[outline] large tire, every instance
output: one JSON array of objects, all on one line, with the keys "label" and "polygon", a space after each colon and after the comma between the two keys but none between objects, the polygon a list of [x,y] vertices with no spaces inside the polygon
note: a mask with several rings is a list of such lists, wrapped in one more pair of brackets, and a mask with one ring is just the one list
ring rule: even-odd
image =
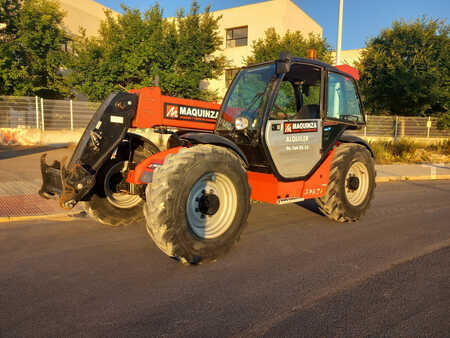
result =
[{"label": "large tire", "polygon": [[201,262],[211,261],[224,254],[238,241],[246,223],[250,208],[250,188],[248,182],[247,173],[237,155],[224,148],[210,145],[198,145],[191,148],[183,148],[176,154],[167,156],[163,165],[155,171],[152,184],[146,188],[146,197],[147,201],[144,211],[147,222],[147,230],[150,236],[158,247],[169,256],[177,259],[186,264],[197,264]]},{"label": "large tire", "polygon": [[357,221],[368,209],[374,194],[376,173],[373,160],[368,150],[362,145],[350,143],[343,143],[338,146],[335,153],[331,167],[330,172],[328,188],[325,196],[315,199],[322,213],[331,219],[340,222],[350,222]]},{"label": "large tire", "polygon": [[132,161],[138,163],[155,153],[160,151],[154,144],[139,137],[133,137],[129,140],[124,140],[122,146],[118,148],[123,150],[116,153],[116,158],[107,159],[96,175],[96,184],[88,197],[88,200],[81,203],[85,211],[90,217],[103,224],[116,227],[123,226],[144,221],[143,206],[146,202],[140,195],[129,195],[125,193],[118,193],[113,191],[111,185],[118,183],[117,176],[120,175],[120,169],[123,168],[124,161],[128,160],[129,153],[128,149],[129,145],[124,143],[132,142],[131,147],[133,150]]}]

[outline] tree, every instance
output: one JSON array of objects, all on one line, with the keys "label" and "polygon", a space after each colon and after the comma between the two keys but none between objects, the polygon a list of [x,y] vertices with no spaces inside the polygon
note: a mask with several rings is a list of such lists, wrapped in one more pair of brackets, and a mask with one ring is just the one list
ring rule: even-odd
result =
[{"label": "tree", "polygon": [[317,51],[317,58],[330,64],[332,60],[331,52],[331,48],[326,39],[322,39],[319,35],[310,33],[306,39],[299,30],[294,32],[288,31],[282,36],[279,35],[274,28],[270,28],[265,31],[265,38],[254,41],[252,45],[252,54],[246,58],[246,63],[249,64],[263,62],[273,60],[278,58],[281,51],[289,51],[293,56],[306,57],[308,49],[313,48]]},{"label": "tree", "polygon": [[65,86],[61,72],[65,55],[62,47],[68,38],[61,26],[64,14],[59,8],[58,3],[52,0],[0,0],[0,21],[7,24],[7,28],[0,33],[0,95],[37,95],[47,98],[55,98],[65,96],[69,93],[69,88]]},{"label": "tree", "polygon": [[20,1],[16,0],[0,0],[0,23],[6,24],[6,28],[0,32],[0,41],[5,42],[12,38],[16,36],[18,27],[18,23],[19,11],[21,7],[20,5]]},{"label": "tree", "polygon": [[72,86],[93,100],[101,100],[112,91],[122,87],[129,89],[152,85],[153,80],[158,76],[160,81],[160,86],[164,94],[189,98],[210,99],[215,94],[198,88],[202,79],[217,78],[225,67],[225,58],[214,54],[220,48],[222,41],[218,33],[218,22],[221,18],[214,18],[207,7],[203,14],[199,13],[199,4],[194,0],[187,16],[180,9],[176,18],[164,20],[163,12],[158,3],[151,7],[143,14],[138,10],[123,6],[124,15],[115,17],[108,11],[99,31],[99,37],[89,38],[84,36],[75,43],[74,52],[69,67],[72,71],[68,78]]},{"label": "tree", "polygon": [[410,115],[437,115],[448,121],[448,105],[450,101],[449,73],[450,61],[450,53],[449,26],[443,21],[429,19],[422,17],[412,22],[394,21],[392,28],[385,29],[376,37],[369,40],[362,54],[359,66],[361,77],[360,85],[366,106],[374,114]]}]

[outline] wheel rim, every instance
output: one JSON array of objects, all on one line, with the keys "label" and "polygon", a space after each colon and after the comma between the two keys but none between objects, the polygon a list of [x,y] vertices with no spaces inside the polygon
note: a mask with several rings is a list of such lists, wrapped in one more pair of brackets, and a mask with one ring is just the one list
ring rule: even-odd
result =
[{"label": "wheel rim", "polygon": [[237,208],[237,192],[231,180],[225,175],[218,173],[208,173],[203,176],[196,182],[192,188],[187,201],[187,217],[189,225],[194,234],[203,239],[211,239],[219,237],[229,229],[233,222]]},{"label": "wheel rim", "polygon": [[123,167],[125,162],[121,161],[112,166],[108,171],[105,177],[104,185],[104,189],[106,197],[110,204],[118,208],[124,209],[128,209],[134,207],[140,203],[143,199],[138,195],[133,195],[123,192],[117,191],[117,186],[120,182],[126,178],[121,171]]},{"label": "wheel rim", "polygon": [[345,183],[345,190],[347,199],[350,204],[354,206],[357,206],[361,204],[365,201],[369,188],[369,175],[367,167],[361,162],[354,162],[348,171],[346,176]]}]

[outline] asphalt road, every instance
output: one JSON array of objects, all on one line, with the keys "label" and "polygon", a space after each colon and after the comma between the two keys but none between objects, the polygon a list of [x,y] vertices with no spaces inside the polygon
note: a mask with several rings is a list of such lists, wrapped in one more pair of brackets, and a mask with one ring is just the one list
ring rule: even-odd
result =
[{"label": "asphalt road", "polygon": [[372,207],[364,219],[353,224],[337,224],[317,214],[311,204],[276,206],[254,204],[247,227],[238,246],[226,256],[216,262],[194,267],[186,267],[164,256],[147,237],[142,225],[119,229],[111,229],[88,220],[54,222],[0,224],[0,337],[99,336],[305,336],[423,336],[448,337],[450,330],[449,314],[450,304],[450,181],[379,183]]}]

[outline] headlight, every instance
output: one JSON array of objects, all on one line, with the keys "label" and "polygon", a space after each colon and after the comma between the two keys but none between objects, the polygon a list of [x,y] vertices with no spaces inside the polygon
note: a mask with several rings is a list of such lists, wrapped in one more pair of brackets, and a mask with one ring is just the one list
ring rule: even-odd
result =
[{"label": "headlight", "polygon": [[239,117],[235,119],[235,129],[237,130],[241,130],[245,129],[249,126],[249,122],[247,118],[243,117]]}]

